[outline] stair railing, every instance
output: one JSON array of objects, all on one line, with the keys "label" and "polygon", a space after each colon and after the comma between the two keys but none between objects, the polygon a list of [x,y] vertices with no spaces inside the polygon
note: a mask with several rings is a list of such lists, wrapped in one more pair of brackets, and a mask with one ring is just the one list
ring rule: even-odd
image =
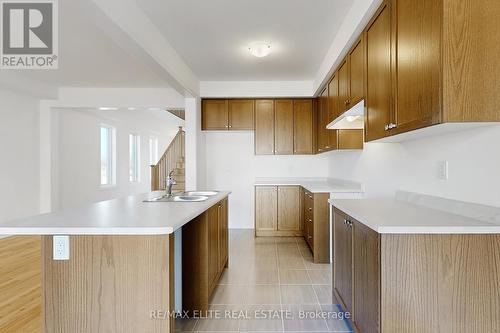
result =
[{"label": "stair railing", "polygon": [[177,167],[177,163],[181,162],[185,156],[185,131],[179,126],[179,131],[173,139],[169,146],[168,146],[156,165],[151,165],[151,190],[154,191],[160,190],[164,190],[166,186],[166,180],[170,172]]}]

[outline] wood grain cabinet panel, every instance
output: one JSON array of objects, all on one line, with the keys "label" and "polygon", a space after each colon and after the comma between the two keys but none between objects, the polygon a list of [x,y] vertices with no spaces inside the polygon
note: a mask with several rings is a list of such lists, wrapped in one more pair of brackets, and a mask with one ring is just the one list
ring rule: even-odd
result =
[{"label": "wood grain cabinet panel", "polygon": [[338,112],[341,114],[346,111],[349,107],[349,98],[350,94],[349,89],[350,85],[349,78],[348,58],[346,58],[340,66],[338,70],[339,91],[338,96],[339,94],[339,108]]},{"label": "wood grain cabinet panel", "polygon": [[354,323],[360,332],[366,332],[375,333],[380,332],[380,240],[379,234],[366,226],[356,221],[353,221],[353,267],[354,275],[353,282],[354,308],[355,314],[354,319]]},{"label": "wood grain cabinet panel", "polygon": [[278,208],[278,203],[277,186],[255,186],[255,225],[256,231],[274,231],[278,230],[278,218],[277,214]]},{"label": "wood grain cabinet panel", "polygon": [[348,108],[352,107],[364,98],[365,94],[364,91],[365,83],[365,63],[364,40],[364,36],[362,36],[355,44],[349,54],[349,103]]},{"label": "wood grain cabinet panel", "polygon": [[392,89],[391,66],[391,11],[389,2],[384,2],[365,30],[367,59],[366,78],[365,121],[365,140],[370,141],[385,137],[387,134],[384,127],[389,124],[391,120],[391,107]]},{"label": "wood grain cabinet panel", "polygon": [[363,149],[363,129],[342,129],[337,131],[338,135],[338,149],[350,150],[359,149]]},{"label": "wood grain cabinet panel", "polygon": [[255,100],[255,153],[258,155],[273,155],[275,150],[275,117],[274,100]]},{"label": "wood grain cabinet panel", "polygon": [[334,220],[334,261],[335,265],[334,272],[334,284],[333,288],[336,296],[342,303],[346,311],[353,312],[353,300],[352,259],[352,230],[349,226],[349,218],[335,209]]},{"label": "wood grain cabinet panel", "polygon": [[[325,122],[325,127],[340,115],[339,96],[339,84],[338,75],[339,74],[335,73],[328,85],[328,101],[327,105],[328,109],[328,116]],[[326,129],[328,141],[328,150],[337,149],[338,145],[337,130]]]},{"label": "wood grain cabinet panel", "polygon": [[219,271],[223,271],[224,268],[227,267],[228,261],[228,245],[229,247],[228,241],[229,237],[228,232],[229,232],[228,227],[228,199],[226,198],[218,204],[219,237]]},{"label": "wood grain cabinet panel", "polygon": [[275,100],[275,154],[280,155],[291,155],[295,152],[293,150],[294,144],[294,119],[293,100],[287,100]]},{"label": "wood grain cabinet panel", "polygon": [[329,89],[325,88],[320,95],[318,99],[318,123],[317,136],[318,152],[323,152],[329,150],[330,146],[329,145],[329,133],[325,126],[328,124],[329,113],[328,106],[328,90]]},{"label": "wood grain cabinet panel", "polygon": [[441,52],[442,20],[443,0],[432,1],[422,0],[396,0],[392,5],[393,17],[398,20],[393,22],[396,49],[395,58],[394,81],[396,85],[395,98],[395,114],[392,122],[397,126],[390,131],[394,133],[405,132],[441,122],[441,63],[442,59]]},{"label": "wood grain cabinet panel", "polygon": [[229,125],[229,130],[254,130],[254,100],[250,99],[245,99],[243,100],[237,99],[233,100],[229,100],[228,103]]},{"label": "wood grain cabinet panel", "polygon": [[228,100],[202,100],[202,130],[227,130],[229,125],[228,122]]},{"label": "wood grain cabinet panel", "polygon": [[294,124],[294,154],[313,154],[313,104],[311,99],[306,99],[302,100],[293,100]]},{"label": "wood grain cabinet panel", "polygon": [[278,230],[287,231],[300,231],[300,186],[278,186]]},{"label": "wood grain cabinet panel", "polygon": [[208,219],[208,276],[209,294],[211,294],[214,289],[216,285],[218,274],[220,268],[219,257],[220,252],[219,245],[219,210],[218,205],[212,207],[207,211]]}]

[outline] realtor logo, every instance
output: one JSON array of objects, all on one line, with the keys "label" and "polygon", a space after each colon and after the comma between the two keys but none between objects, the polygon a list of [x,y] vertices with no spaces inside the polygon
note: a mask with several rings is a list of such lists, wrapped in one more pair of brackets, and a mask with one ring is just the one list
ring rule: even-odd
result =
[{"label": "realtor logo", "polygon": [[0,4],[1,12],[0,16],[2,21],[1,28],[1,48],[0,53],[1,59],[0,68],[5,69],[57,69],[58,63],[57,15],[57,2],[48,0],[14,1],[0,0]]}]

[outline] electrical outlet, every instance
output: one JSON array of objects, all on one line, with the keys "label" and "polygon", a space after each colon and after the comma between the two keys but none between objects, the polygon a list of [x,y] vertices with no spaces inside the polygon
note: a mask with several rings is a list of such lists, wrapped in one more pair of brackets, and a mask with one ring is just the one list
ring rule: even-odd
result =
[{"label": "electrical outlet", "polygon": [[70,247],[69,236],[53,236],[53,260],[69,260],[70,252]]},{"label": "electrical outlet", "polygon": [[449,165],[448,161],[440,161],[439,164],[439,179],[444,180],[448,180],[449,176]]}]

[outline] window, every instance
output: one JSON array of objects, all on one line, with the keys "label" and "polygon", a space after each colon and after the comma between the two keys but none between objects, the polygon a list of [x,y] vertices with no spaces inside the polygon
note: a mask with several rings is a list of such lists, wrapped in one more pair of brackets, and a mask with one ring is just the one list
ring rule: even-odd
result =
[{"label": "window", "polygon": [[153,136],[152,135],[149,139],[149,165],[156,165],[156,164],[158,161],[158,138]]},{"label": "window", "polygon": [[101,172],[100,180],[101,186],[110,186],[116,184],[115,177],[115,141],[116,137],[114,128],[106,125],[101,125],[100,133],[101,168]]},{"label": "window", "polygon": [[130,155],[129,164],[129,178],[130,182],[139,182],[140,178],[140,135],[130,134],[129,137],[129,157]]}]

